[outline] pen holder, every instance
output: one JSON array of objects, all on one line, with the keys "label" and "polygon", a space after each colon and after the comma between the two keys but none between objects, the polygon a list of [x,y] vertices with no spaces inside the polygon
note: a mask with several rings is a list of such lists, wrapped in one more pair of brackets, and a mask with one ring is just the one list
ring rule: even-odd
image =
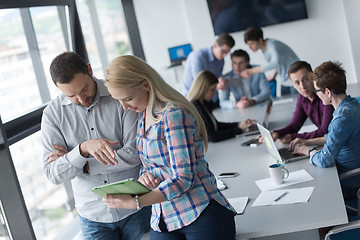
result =
[{"label": "pen holder", "polygon": [[279,164],[273,164],[269,166],[269,170],[270,176],[274,183],[277,184],[282,184],[284,181],[284,179],[288,178],[289,174],[288,170],[285,168],[283,164],[277,163]]}]

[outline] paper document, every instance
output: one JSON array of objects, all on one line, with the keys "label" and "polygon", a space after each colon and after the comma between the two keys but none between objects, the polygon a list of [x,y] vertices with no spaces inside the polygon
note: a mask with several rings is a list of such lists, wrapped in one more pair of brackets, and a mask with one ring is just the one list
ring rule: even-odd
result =
[{"label": "paper document", "polygon": [[289,177],[286,179],[284,179],[284,183],[278,185],[274,183],[272,179],[270,178],[271,177],[260,180],[255,181],[256,185],[257,184],[261,191],[266,191],[281,188],[286,187],[290,185],[296,184],[308,181],[313,180],[313,177],[312,177],[307,173],[305,169],[304,169],[292,172],[289,173]]},{"label": "paper document", "polygon": [[307,188],[303,188],[291,189],[281,190],[265,191],[260,193],[260,194],[253,204],[252,207],[259,206],[274,205],[289,204],[297,203],[308,202],[310,197],[313,193],[314,187],[305,187]]},{"label": "paper document", "polygon": [[228,199],[228,200],[235,210],[236,210],[237,214],[241,214],[243,213],[246,206],[248,202],[249,198],[247,197],[240,197],[238,198],[232,198]]},{"label": "paper document", "polygon": [[318,127],[314,124],[309,124],[311,125],[306,125],[301,127],[301,129],[297,132],[299,133],[312,132],[318,129]]},{"label": "paper document", "polygon": [[295,100],[292,98],[286,98],[284,99],[277,99],[273,101],[273,105],[281,104],[286,103],[292,102]]}]

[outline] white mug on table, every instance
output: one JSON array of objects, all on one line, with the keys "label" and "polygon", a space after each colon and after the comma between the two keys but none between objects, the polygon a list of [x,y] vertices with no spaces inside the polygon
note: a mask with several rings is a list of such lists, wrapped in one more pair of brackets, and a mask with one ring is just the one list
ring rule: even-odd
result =
[{"label": "white mug on table", "polygon": [[289,174],[288,170],[284,167],[284,164],[278,163],[277,164],[273,164],[269,166],[269,171],[271,178],[274,182],[276,184],[282,184],[284,181],[284,179],[288,178]]}]

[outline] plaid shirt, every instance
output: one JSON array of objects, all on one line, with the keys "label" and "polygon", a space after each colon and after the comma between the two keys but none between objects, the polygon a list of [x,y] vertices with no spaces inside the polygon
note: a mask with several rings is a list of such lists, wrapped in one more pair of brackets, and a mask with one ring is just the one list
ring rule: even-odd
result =
[{"label": "plaid shirt", "polygon": [[146,133],[144,130],[144,111],[139,117],[139,121],[137,137],[137,142],[138,152],[143,165],[140,173],[149,172],[161,180],[158,188],[164,195],[167,201],[153,205],[152,210],[151,227],[156,231],[160,231],[158,226],[161,214],[166,224],[169,231],[179,229],[190,224],[198,218],[200,214],[207,206],[212,198],[216,201],[230,210],[235,212],[229,203],[217,188],[215,178],[204,158],[203,140],[199,135],[196,129],[196,123],[194,117],[186,111],[180,108],[168,104],[168,108],[162,113],[160,122],[150,126]]}]

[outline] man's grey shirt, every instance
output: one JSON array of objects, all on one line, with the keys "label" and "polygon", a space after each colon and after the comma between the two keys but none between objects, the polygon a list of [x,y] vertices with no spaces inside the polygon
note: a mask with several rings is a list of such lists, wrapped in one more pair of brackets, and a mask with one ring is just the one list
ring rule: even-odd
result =
[{"label": "man's grey shirt", "polygon": [[[55,184],[59,184],[71,180],[75,201],[76,208],[81,216],[96,222],[116,222],[128,216],[137,210],[114,209],[110,209],[101,201],[101,197],[91,191],[93,187],[115,182],[129,178],[138,178],[139,171],[141,162],[136,151],[137,113],[130,111],[124,111],[120,103],[112,98],[104,85],[104,81],[93,78],[97,85],[97,92],[93,103],[90,107],[86,107],[72,103],[63,93],[50,102],[50,103],[44,110],[41,123],[42,143],[44,149],[43,156],[44,171],[49,180]],[[79,146],[83,141],[97,138],[105,138],[113,141],[117,140],[121,142],[112,148],[116,151],[116,158],[120,163],[114,166],[100,164],[93,156],[87,158],[81,157]],[[59,145],[64,147],[70,152],[50,163],[48,161],[48,155],[54,150],[52,145]],[[87,161],[90,169],[90,174],[83,172],[83,168]]]}]

